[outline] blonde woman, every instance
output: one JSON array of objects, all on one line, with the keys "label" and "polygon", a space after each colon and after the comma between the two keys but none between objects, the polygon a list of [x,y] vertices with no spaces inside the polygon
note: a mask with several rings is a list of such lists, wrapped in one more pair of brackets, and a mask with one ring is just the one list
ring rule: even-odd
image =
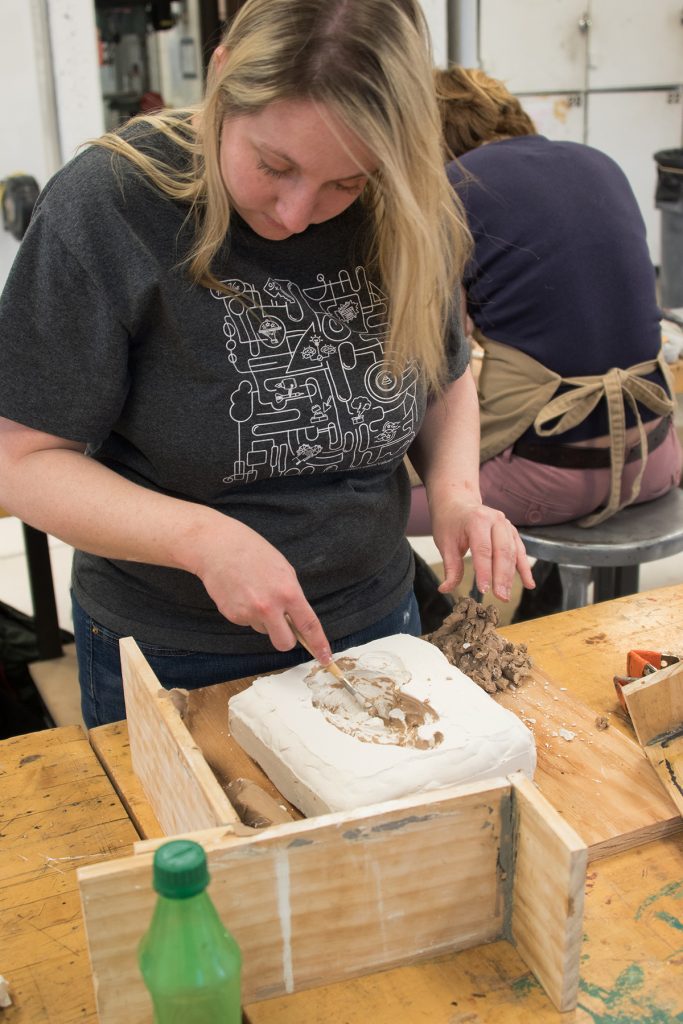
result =
[{"label": "blonde woman", "polygon": [[410,494],[402,457],[409,451],[426,484],[449,587],[461,576],[464,551],[472,548],[479,585],[507,595],[516,566],[529,584],[529,568],[517,533],[501,514],[483,506],[478,491],[477,406],[457,314],[449,301],[467,255],[468,233],[443,171],[426,33],[417,0],[248,0],[215,55],[201,107],[139,119],[83,152],[48,184],[16,261],[0,306],[0,503],[26,521],[74,544],[73,598],[84,719],[89,726],[124,717],[117,638],[133,634],[165,686],[194,687],[296,663],[309,656],[294,644],[293,622],[323,665],[336,650],[380,636],[420,630],[412,589],[413,561],[404,533]]}]

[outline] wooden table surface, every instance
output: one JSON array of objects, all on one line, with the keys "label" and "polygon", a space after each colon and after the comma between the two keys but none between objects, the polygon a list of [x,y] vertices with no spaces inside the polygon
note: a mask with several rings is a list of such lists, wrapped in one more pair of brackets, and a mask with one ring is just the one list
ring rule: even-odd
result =
[{"label": "wooden table surface", "polygon": [[[680,833],[590,864],[586,886],[585,933],[578,1009],[561,1016],[553,1008],[511,945],[503,941],[420,964],[252,1005],[247,1011],[250,1024],[427,1024],[499,1024],[589,1022],[596,1024],[663,1024],[683,1021],[683,839]],[[0,742],[0,971],[10,983],[15,1006],[3,1011],[2,1024],[65,1024],[96,1019],[74,868],[104,857],[126,854],[137,835],[160,835],[159,827],[130,769],[124,722],[91,731],[91,743],[124,796],[122,804],[82,732],[76,728],[52,730]],[[501,631],[512,640],[526,642],[536,662],[553,681],[609,719],[612,727],[633,735],[613,692],[612,675],[624,672],[626,651],[633,646],[683,652],[683,587],[679,585],[508,627]]]},{"label": "wooden table surface", "polygon": [[0,742],[0,973],[8,980],[14,1006],[0,1011],[1,1024],[73,1024],[95,1024],[97,1016],[75,869],[84,864],[129,853],[138,835],[80,726],[71,726],[16,737]]}]

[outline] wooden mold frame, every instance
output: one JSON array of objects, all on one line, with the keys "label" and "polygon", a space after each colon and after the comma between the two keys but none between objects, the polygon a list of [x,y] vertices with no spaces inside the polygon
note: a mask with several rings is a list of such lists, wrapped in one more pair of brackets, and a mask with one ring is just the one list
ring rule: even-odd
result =
[{"label": "wooden mold frame", "polygon": [[622,692],[638,739],[657,774],[679,811],[683,816],[683,661],[623,685]]},{"label": "wooden mold frame", "polygon": [[[206,848],[211,877],[210,894],[223,920],[237,939],[243,954],[243,1000],[245,1004],[427,959],[503,938],[512,942],[559,1011],[573,1010],[577,997],[587,855],[586,845],[522,773],[342,812],[254,830],[241,823],[170,700],[166,699],[152,670],[132,639],[120,642],[133,766],[167,835],[190,834]],[[156,898],[152,888],[152,851],[165,840],[139,842],[132,856],[79,869],[78,877],[101,1024],[141,1024],[151,1018],[151,1005],[137,968],[136,946],[148,926]]]}]

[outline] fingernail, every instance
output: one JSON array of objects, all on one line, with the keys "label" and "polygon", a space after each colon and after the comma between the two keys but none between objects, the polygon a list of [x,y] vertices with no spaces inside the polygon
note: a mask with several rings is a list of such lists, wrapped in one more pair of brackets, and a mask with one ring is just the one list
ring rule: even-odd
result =
[{"label": "fingernail", "polygon": [[511,589],[508,587],[500,587],[496,589],[496,593],[498,597],[502,600],[506,601],[510,599],[511,593]]},{"label": "fingernail", "polygon": [[321,653],[319,660],[320,664],[324,666],[328,665],[332,659],[332,653],[330,648],[325,648]]}]

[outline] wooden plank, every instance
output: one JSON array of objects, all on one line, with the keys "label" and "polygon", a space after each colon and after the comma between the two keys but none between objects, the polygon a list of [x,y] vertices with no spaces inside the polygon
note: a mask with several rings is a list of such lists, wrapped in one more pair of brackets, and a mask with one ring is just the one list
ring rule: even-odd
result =
[{"label": "wooden plank", "polygon": [[639,742],[644,747],[663,734],[668,734],[680,731],[683,727],[683,662],[674,664],[623,686],[622,691]]},{"label": "wooden plank", "polygon": [[129,853],[135,832],[95,757],[82,728],[73,726],[19,736],[0,741],[0,970],[9,982],[13,1006],[3,1011],[1,1018],[9,1024],[73,1024],[77,1021],[96,1024],[96,1008],[76,876],[76,867]]},{"label": "wooden plank", "polygon": [[624,686],[622,691],[638,738],[664,789],[669,795],[681,814],[683,814],[683,664],[678,663]]},{"label": "wooden plank", "polygon": [[463,1024],[656,1024],[683,1020],[683,987],[680,982],[683,881],[683,845],[678,837],[668,837],[591,864],[585,888],[584,937],[581,952],[580,991],[576,1013],[560,1016],[512,944],[502,940],[435,960],[246,1006],[249,1024]]},{"label": "wooden plank", "polygon": [[679,735],[665,743],[650,744],[645,748],[645,752],[663,787],[670,795],[672,800],[676,805],[681,815],[683,815],[683,735]]},{"label": "wooden plank", "polygon": [[678,831],[683,827],[678,809],[662,788],[640,746],[632,739],[613,728],[599,729],[595,712],[547,679],[540,671],[535,670],[519,690],[498,694],[496,700],[520,717],[534,734],[539,762],[534,779],[540,791],[587,844],[591,861]]},{"label": "wooden plank", "polygon": [[[625,674],[627,651],[632,648],[683,651],[683,585],[674,585],[505,627],[499,631],[512,642],[527,644],[538,673],[557,687],[568,687],[557,696],[568,693],[598,716],[607,717],[610,736],[620,733],[634,743],[634,729],[628,714],[619,703],[613,684],[613,676]],[[613,761],[610,785],[615,798],[608,800],[605,781],[594,785],[603,795],[601,800],[593,793],[599,812],[591,823],[591,808],[576,798],[573,811],[564,806],[564,782],[571,784],[568,768],[574,773],[582,770],[572,741],[559,748],[568,757],[563,777],[550,765],[547,772],[544,763],[537,778],[544,793],[589,844],[589,862],[626,848],[632,844],[679,832],[683,826],[681,815],[672,816],[673,800],[653,793],[653,803],[649,806],[645,793],[638,784],[638,812],[630,811],[630,830],[622,837],[614,834],[614,825],[608,820],[621,800],[618,756]],[[607,813],[604,835],[596,834],[593,828],[602,829],[600,817]],[[649,772],[648,788],[657,780],[652,768],[646,765]],[[591,737],[589,719],[581,735]],[[643,766],[636,772],[643,783]],[[561,798],[559,804],[553,787],[560,791]],[[601,774],[591,773],[589,778],[604,778]],[[563,771],[561,758],[557,770]],[[544,785],[544,776],[550,786]]]},{"label": "wooden plank", "polygon": [[140,781],[131,768],[130,744],[126,722],[118,722],[105,726],[100,726],[89,730],[89,739],[92,747],[103,768],[117,792],[139,836],[152,838],[164,836],[164,831],[152,809]]},{"label": "wooden plank", "polygon": [[179,713],[158,681],[151,668],[132,638],[125,638],[120,641],[122,671],[133,769],[140,780],[155,814],[165,833],[169,835],[215,826],[238,820],[237,814],[206,763],[199,748],[183,723]]},{"label": "wooden plank", "polygon": [[[220,830],[204,837],[212,880],[210,892],[220,914],[240,945],[244,956],[243,999],[247,1003],[408,962],[412,963],[496,938],[502,933],[506,894],[499,867],[502,840],[510,844],[510,784],[501,780],[484,785],[453,788],[421,797],[419,801],[403,799],[353,813],[341,813],[269,828],[249,838],[222,840]],[[151,886],[151,852],[99,867],[95,866],[78,873],[102,1024],[147,1022],[150,1008],[134,957],[137,944],[149,922],[155,898]]]},{"label": "wooden plank", "polygon": [[582,939],[584,890],[587,861],[587,846],[548,803],[529,780],[520,772],[510,777],[515,793],[515,812],[518,817],[510,934],[520,954],[538,979],[558,1010],[565,1011],[575,1008],[579,981],[579,961]]},{"label": "wooden plank", "polygon": [[636,648],[678,652],[683,649],[683,586],[679,584],[504,627],[500,629],[501,634],[515,643],[526,643],[539,671],[557,686],[566,686],[573,697],[589,707],[598,714],[607,716],[611,727],[633,739],[634,731],[628,715],[619,704],[613,685],[613,675],[625,675],[627,650]]}]

